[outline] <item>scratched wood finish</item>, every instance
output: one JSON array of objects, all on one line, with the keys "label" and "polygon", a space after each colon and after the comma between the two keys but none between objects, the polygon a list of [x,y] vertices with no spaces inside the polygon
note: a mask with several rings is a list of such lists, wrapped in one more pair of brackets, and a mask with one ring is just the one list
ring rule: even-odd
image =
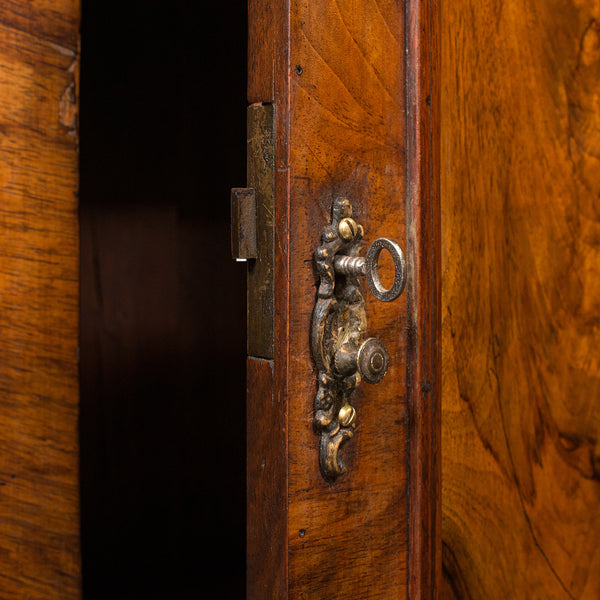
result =
[{"label": "scratched wood finish", "polygon": [[0,9],[0,129],[2,136],[0,231],[0,390],[0,597],[7,600],[24,598],[68,600],[79,598],[79,538],[77,412],[78,400],[78,277],[76,80],[79,3],[67,0],[40,2],[5,2]]},{"label": "scratched wood finish", "polygon": [[442,154],[443,324],[443,521],[445,597],[478,599],[531,598],[600,598],[600,278],[600,4],[591,0],[559,2],[551,0],[480,2],[465,0],[442,3]]},{"label": "scratched wood finish", "polygon": [[[285,413],[277,409],[273,395],[273,361],[249,357],[247,361],[247,455],[248,507],[247,530],[248,540],[247,569],[252,575],[247,579],[247,598],[283,598],[286,594],[286,525],[285,514],[286,494]],[[269,416],[269,425],[265,427],[265,416]],[[266,547],[268,552],[262,550]]]},{"label": "scratched wood finish", "polygon": [[[409,397],[416,408],[435,396],[439,386],[432,379],[434,368],[425,360],[436,356],[430,340],[437,320],[429,313],[431,296],[440,288],[429,280],[433,218],[429,208],[437,193],[430,174],[437,161],[430,152],[437,102],[432,96],[435,61],[431,62],[434,3],[414,3],[409,11],[411,43],[406,42],[406,7],[401,3],[366,0],[345,4],[330,0],[283,2],[250,1],[249,102],[275,102],[277,121],[276,167],[275,322],[276,345],[273,380],[273,406],[284,412],[287,437],[287,469],[278,475],[287,488],[286,504],[272,507],[278,517],[284,513],[286,529],[285,597],[272,588],[261,597],[296,599],[405,597],[408,591],[409,473],[409,435],[415,432],[415,488],[422,485],[423,495],[414,495],[415,538],[438,518],[430,506],[435,499],[436,463],[427,459],[421,450],[437,441],[435,416],[421,431],[410,414]],[[428,252],[412,276],[429,278],[409,290],[412,300],[410,319],[406,294],[391,304],[378,303],[363,285],[370,334],[381,338],[390,352],[390,370],[380,385],[361,384],[353,399],[359,415],[356,435],[342,450],[349,471],[333,484],[325,483],[318,469],[318,439],[312,425],[316,375],[310,352],[310,322],[318,285],[312,257],[324,226],[330,221],[332,201],[342,195],[354,201],[356,219],[365,227],[365,248],[380,235],[396,239],[409,252],[421,252],[426,237]],[[435,557],[428,534],[414,552],[427,555],[423,571],[415,569],[411,598],[430,597]],[[407,136],[415,153],[408,174],[418,185],[411,189],[412,215],[423,219],[409,234],[405,225],[407,198]],[[414,120],[407,125],[406,46],[411,63],[410,84],[415,86],[409,98],[414,114],[429,113],[418,132]],[[249,552],[270,561],[271,547],[250,542]],[[407,376],[409,351],[415,362],[410,374],[418,394],[409,392]],[[261,517],[250,496],[249,519]],[[408,347],[408,330],[414,331],[413,346]],[[249,585],[260,576],[249,569]],[[273,426],[265,414],[262,427]],[[417,456],[426,461],[418,466]]]},{"label": "scratched wood finish", "polygon": [[406,595],[408,514],[406,359],[406,295],[391,303],[377,302],[363,283],[369,335],[379,337],[389,350],[390,366],[386,377],[378,385],[361,384],[352,399],[358,413],[355,437],[342,448],[348,472],[330,486],[323,479],[318,469],[318,439],[312,428],[312,406],[316,385],[309,340],[312,310],[315,302],[316,281],[312,257],[324,226],[330,221],[332,201],[341,195],[353,200],[356,220],[365,228],[364,252],[371,242],[382,235],[398,240],[405,248],[405,72],[402,57],[405,43],[404,6],[398,3],[357,2],[351,4],[324,0],[293,3],[291,18],[290,233],[289,250],[290,288],[288,394],[289,465],[288,476],[289,598],[354,598],[387,599]]},{"label": "scratched wood finish", "polygon": [[9,0],[0,4],[0,23],[16,30],[21,31],[35,37],[40,38],[49,43],[54,43],[71,51],[78,47],[79,39],[80,11],[80,0]]}]

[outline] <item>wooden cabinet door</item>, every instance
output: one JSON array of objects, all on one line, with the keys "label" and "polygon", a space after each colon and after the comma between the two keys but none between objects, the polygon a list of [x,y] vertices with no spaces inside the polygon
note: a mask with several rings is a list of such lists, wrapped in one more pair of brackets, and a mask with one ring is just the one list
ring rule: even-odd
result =
[{"label": "wooden cabinet door", "polygon": [[[439,477],[437,461],[439,380],[436,368],[438,353],[438,256],[437,59],[437,10],[435,2],[300,0],[284,1],[251,0],[249,14],[249,103],[254,107],[270,105],[275,115],[273,161],[273,345],[254,353],[251,339],[248,370],[248,599],[429,598],[436,596],[435,575],[439,565],[437,532]],[[325,227],[331,222],[333,204],[340,198],[351,200],[354,219],[364,227],[364,248],[382,235],[397,240],[407,256],[408,282],[404,294],[391,303],[378,302],[361,283],[368,323],[367,334],[382,339],[391,357],[387,376],[378,385],[361,384],[351,397],[357,412],[355,435],[341,449],[347,471],[333,481],[325,479],[319,465],[319,435],[315,430],[313,404],[318,387],[317,370],[311,354],[311,317],[317,298],[318,275],[313,258]],[[248,309],[252,319],[269,304],[253,302],[252,292]],[[381,277],[389,277],[389,265],[382,260]]]},{"label": "wooden cabinet door", "polygon": [[79,597],[79,527],[77,426],[78,404],[78,339],[77,98],[79,3],[75,0],[21,0],[0,4],[0,196],[0,597],[7,600],[23,598],[73,600]]},{"label": "wooden cabinet door", "polygon": [[600,597],[600,268],[600,6],[596,1],[458,1],[442,5],[442,170],[442,474],[444,598],[497,599],[593,599]]},{"label": "wooden cabinet door", "polygon": [[[248,359],[248,598],[596,598],[600,596],[599,377],[598,350],[598,268],[600,16],[595,2],[448,2],[438,10],[436,2],[275,2],[250,2],[250,103],[272,103],[276,116],[275,172],[274,349],[272,356]],[[405,296],[383,308],[367,295],[368,330],[385,341],[391,353],[390,371],[381,385],[360,387],[353,396],[359,419],[354,438],[343,447],[348,471],[333,483],[324,481],[319,470],[312,402],[318,384],[310,352],[311,315],[319,280],[311,259],[336,197],[351,198],[367,242],[383,234],[405,245],[409,276]],[[442,529],[437,530],[438,459],[442,456]],[[435,582],[442,548],[444,578],[439,589]],[[436,441],[442,403],[442,448]],[[441,164],[437,159],[438,124],[441,132]],[[437,328],[439,288],[443,328]]]}]

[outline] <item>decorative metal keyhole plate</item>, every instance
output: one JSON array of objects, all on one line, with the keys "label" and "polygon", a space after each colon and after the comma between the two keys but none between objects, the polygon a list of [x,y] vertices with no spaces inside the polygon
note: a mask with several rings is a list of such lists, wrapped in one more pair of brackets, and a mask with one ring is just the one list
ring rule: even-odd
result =
[{"label": "decorative metal keyhole plate", "polygon": [[[339,453],[341,446],[354,435],[356,423],[356,411],[349,400],[362,379],[370,383],[378,383],[384,377],[389,365],[389,356],[383,343],[375,337],[366,338],[367,322],[364,300],[360,290],[359,277],[366,276],[371,291],[376,298],[387,302],[395,299],[402,293],[406,280],[406,267],[403,252],[396,242],[381,237],[369,247],[366,258],[359,256],[364,230],[352,217],[352,205],[346,197],[334,200],[331,223],[325,227],[315,257],[319,280],[317,300],[313,313],[311,339],[313,357],[318,370],[318,388],[314,403],[314,424],[320,435],[319,461],[322,475],[327,480],[334,480],[346,470]],[[391,289],[385,289],[380,281],[377,261],[383,247],[389,251],[394,261],[395,278]]]}]

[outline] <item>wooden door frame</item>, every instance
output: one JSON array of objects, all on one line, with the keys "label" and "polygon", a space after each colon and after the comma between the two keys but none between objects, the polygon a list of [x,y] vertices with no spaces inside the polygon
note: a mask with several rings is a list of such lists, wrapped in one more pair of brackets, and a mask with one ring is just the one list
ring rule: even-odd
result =
[{"label": "wooden door frame", "polygon": [[407,228],[407,251],[409,270],[407,295],[411,326],[409,333],[408,385],[410,420],[410,476],[411,484],[409,518],[409,598],[437,598],[441,576],[441,368],[441,269],[440,138],[440,9],[437,0],[407,0],[407,38],[406,53],[407,87],[407,110],[411,117],[407,122],[407,221],[414,226]]}]

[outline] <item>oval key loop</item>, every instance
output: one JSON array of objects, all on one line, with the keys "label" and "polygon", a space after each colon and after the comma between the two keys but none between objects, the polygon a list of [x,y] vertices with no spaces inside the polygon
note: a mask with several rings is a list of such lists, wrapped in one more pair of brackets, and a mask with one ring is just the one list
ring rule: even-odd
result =
[{"label": "oval key loop", "polygon": [[[376,299],[385,302],[389,302],[394,300],[399,297],[404,289],[406,282],[406,266],[404,254],[400,246],[394,241],[387,238],[378,238],[372,243],[367,252],[366,257],[366,276],[368,285],[370,290]],[[392,257],[394,265],[394,280],[392,285],[388,290],[384,287],[380,279],[378,262],[380,254],[383,249],[388,250]]]}]

